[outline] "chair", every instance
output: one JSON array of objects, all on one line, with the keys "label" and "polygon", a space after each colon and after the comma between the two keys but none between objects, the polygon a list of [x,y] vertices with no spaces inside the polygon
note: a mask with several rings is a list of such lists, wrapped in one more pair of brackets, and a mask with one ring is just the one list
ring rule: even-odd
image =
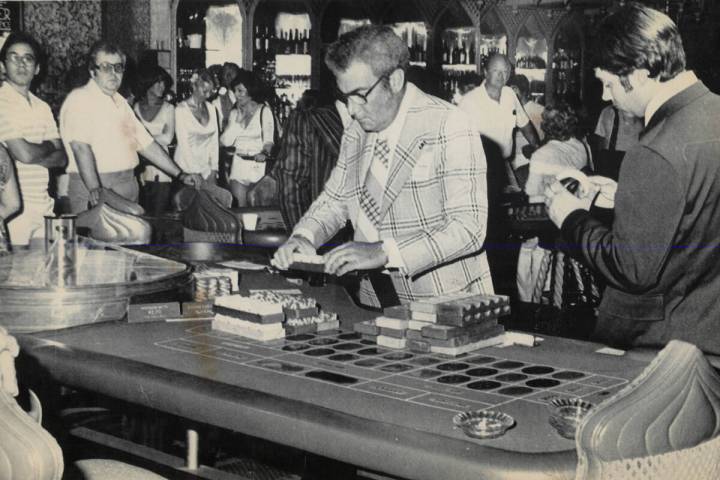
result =
[{"label": "chair", "polygon": [[[190,207],[197,195],[198,189],[185,186],[180,189],[173,197],[172,203],[175,211],[181,212]],[[205,184],[201,188],[217,201],[220,205],[226,208],[230,208],[233,201],[233,195],[226,189],[217,185]]]},{"label": "chair", "polygon": [[39,399],[30,391],[31,413],[25,413],[14,399],[18,392],[14,363],[14,359],[19,353],[18,345],[14,337],[8,335],[5,329],[0,326],[0,477],[4,480],[59,480],[63,478],[67,480],[161,480],[165,478],[144,469],[113,460],[101,459],[80,460],[70,468],[75,471],[68,477],[63,477],[64,465],[62,452],[56,440],[40,425],[41,417],[41,409]]},{"label": "chair", "polygon": [[88,230],[87,234],[91,238],[102,241],[121,244],[145,244],[150,242],[152,234],[152,228],[149,222],[139,216],[145,214],[141,206],[124,198],[111,190],[105,189],[101,193],[100,202],[91,209],[82,212],[77,216],[76,227]]},{"label": "chair", "polygon": [[241,223],[231,211],[217,200],[210,192],[203,190],[196,190],[194,196],[184,212],[183,225],[184,242],[208,242],[231,243],[241,243]]},{"label": "chair", "polygon": [[673,340],[662,350],[640,376],[619,392],[592,410],[579,426],[576,437],[576,446],[579,460],[575,480],[607,480],[624,479],[673,480],[684,478],[696,480],[716,480],[720,478],[720,378],[697,347],[685,342]]}]

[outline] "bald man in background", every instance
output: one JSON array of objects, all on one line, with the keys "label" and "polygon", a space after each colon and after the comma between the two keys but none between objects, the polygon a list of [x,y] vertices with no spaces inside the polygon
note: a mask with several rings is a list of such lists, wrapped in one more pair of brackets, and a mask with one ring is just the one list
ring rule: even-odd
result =
[{"label": "bald man in background", "polygon": [[[513,156],[513,132],[516,126],[522,133],[533,148],[538,148],[540,141],[536,131],[521,103],[512,89],[506,85],[511,75],[511,65],[506,56],[501,54],[494,54],[488,60],[483,70],[485,78],[481,85],[463,96],[458,107],[468,113],[473,127],[480,133],[487,159],[488,229],[485,245],[495,288],[503,290],[502,285],[514,285],[514,262],[516,258],[515,250],[505,245],[507,231],[499,214],[502,194],[509,185],[517,187],[510,162]],[[505,278],[505,271],[512,277]]]}]

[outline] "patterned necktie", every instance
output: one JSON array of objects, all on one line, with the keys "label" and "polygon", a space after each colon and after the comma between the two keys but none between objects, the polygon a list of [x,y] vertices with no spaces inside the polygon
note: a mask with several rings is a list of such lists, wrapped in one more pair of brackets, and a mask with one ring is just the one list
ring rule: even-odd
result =
[{"label": "patterned necktie", "polygon": [[374,160],[378,161],[387,169],[389,165],[390,152],[387,140],[378,138],[375,143],[373,157],[374,155]]},{"label": "patterned necktie", "polygon": [[[391,155],[387,140],[377,138],[373,150],[373,157],[368,170],[360,197],[360,212],[355,230],[357,241],[374,242],[380,240],[381,210],[385,187],[387,180],[389,163]],[[377,307],[385,307],[398,304],[397,294],[390,277],[382,273],[378,270],[370,273],[367,277],[362,277],[358,294],[361,304]]]}]

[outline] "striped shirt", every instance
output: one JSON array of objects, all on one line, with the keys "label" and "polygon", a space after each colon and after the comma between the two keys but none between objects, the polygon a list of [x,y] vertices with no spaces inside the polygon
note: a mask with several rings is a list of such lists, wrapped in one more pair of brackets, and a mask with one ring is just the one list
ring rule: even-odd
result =
[{"label": "striped shirt", "polygon": [[[50,108],[47,104],[30,92],[28,100],[6,81],[0,88],[0,140],[4,145],[8,140],[23,139],[28,142],[38,144],[50,140],[60,140],[59,132]],[[16,166],[18,181],[24,204],[38,204],[45,205],[51,202],[48,192],[48,185],[49,177],[47,168],[40,165],[27,164],[17,161]]]},{"label": "striped shirt", "polygon": [[342,119],[335,106],[313,108],[305,111],[295,110],[287,120],[284,133],[280,144],[276,162],[272,173],[278,183],[278,196],[281,211],[287,226],[292,229],[322,190],[337,161],[343,129]]}]

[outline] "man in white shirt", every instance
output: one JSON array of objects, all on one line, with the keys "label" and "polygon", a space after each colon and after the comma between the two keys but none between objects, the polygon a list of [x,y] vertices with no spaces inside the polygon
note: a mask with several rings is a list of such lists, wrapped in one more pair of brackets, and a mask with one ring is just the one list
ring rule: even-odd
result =
[{"label": "man in white shirt", "polygon": [[0,52],[0,58],[7,76],[0,90],[0,140],[14,161],[22,200],[22,212],[8,223],[11,243],[17,245],[27,245],[32,237],[42,238],[44,234],[44,215],[53,213],[54,200],[48,195],[49,168],[64,166],[67,161],[53,115],[49,106],[30,91],[31,84],[41,68],[42,51],[34,38],[22,31],[9,35]]},{"label": "man in white shirt", "polygon": [[484,69],[485,79],[482,84],[462,97],[459,107],[468,113],[474,126],[482,136],[496,144],[499,148],[503,159],[507,159],[511,156],[513,148],[513,129],[518,127],[531,145],[539,146],[539,139],[537,133],[522,105],[512,89],[506,85],[510,77],[511,66],[506,56],[499,54],[495,54],[488,59]]},{"label": "man in white shirt", "polygon": [[[353,121],[344,131],[338,161],[321,193],[295,227],[290,238],[276,253],[273,262],[280,268],[288,268],[295,253],[312,254],[350,221],[355,229],[354,241],[340,245],[324,255],[325,271],[336,276],[353,271],[374,271],[361,282],[359,299],[368,306],[387,306],[392,299],[388,292],[394,290],[398,302],[461,292],[492,293],[493,289],[485,254],[481,252],[486,226],[485,159],[479,135],[470,126],[468,116],[456,107],[424,93],[405,79],[405,71],[409,64],[409,53],[405,44],[388,26],[364,26],[343,34],[327,51],[326,62],[335,75],[339,99],[346,104]],[[380,273],[383,268],[390,269],[388,276]]]},{"label": "man in white shirt", "polygon": [[103,189],[109,189],[131,201],[138,202],[139,188],[133,170],[138,164],[138,152],[166,173],[188,185],[199,186],[202,180],[199,175],[184,173],[155,141],[135,115],[125,99],[118,93],[125,68],[125,55],[117,46],[101,41],[94,46],[89,55],[89,70],[91,78],[86,85],[71,92],[62,106],[60,116],[60,128],[68,159],[68,192],[72,212],[77,213],[97,204]]},{"label": "man in white shirt", "polygon": [[539,138],[522,105],[511,88],[506,85],[510,77],[511,65],[503,54],[494,54],[488,60],[484,68],[485,79],[481,85],[464,96],[459,104],[460,109],[468,113],[474,128],[480,133],[487,158],[487,184],[489,212],[487,241],[485,245],[497,288],[504,289],[506,285],[515,285],[513,260],[516,256],[515,249],[510,247],[507,242],[508,232],[502,218],[500,206],[503,193],[509,190],[519,192],[520,188],[510,164],[513,150],[513,131],[517,126],[533,149],[539,147]]}]

